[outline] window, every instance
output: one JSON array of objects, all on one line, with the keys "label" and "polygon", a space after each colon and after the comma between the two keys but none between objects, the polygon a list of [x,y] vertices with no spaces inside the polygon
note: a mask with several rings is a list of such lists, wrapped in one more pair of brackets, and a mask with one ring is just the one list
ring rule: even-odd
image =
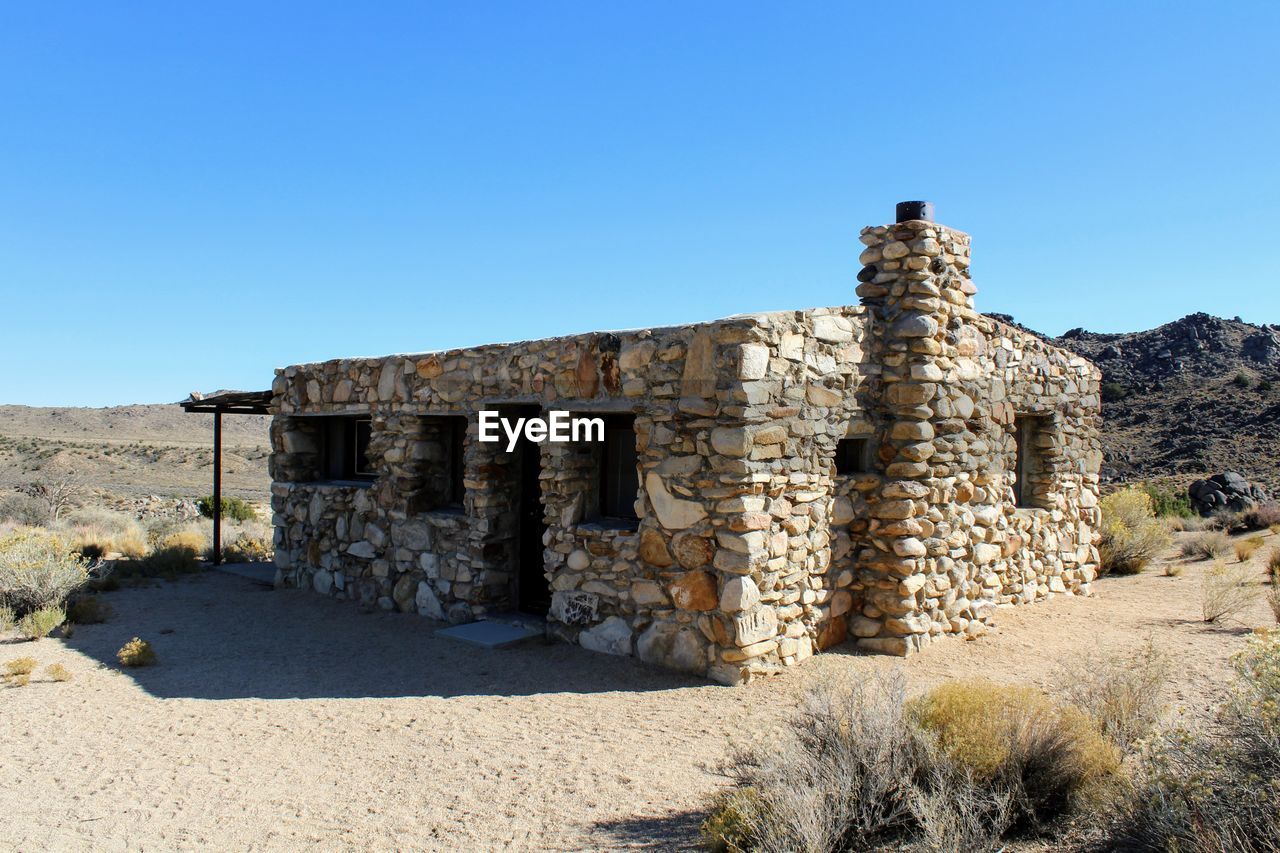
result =
[{"label": "window", "polygon": [[601,518],[620,520],[633,520],[637,518],[634,505],[638,493],[637,452],[633,416],[609,416],[605,418],[604,438],[599,454],[598,481],[598,513]]},{"label": "window", "polygon": [[872,472],[873,468],[872,442],[865,438],[848,438],[838,441],[835,457],[836,471],[837,475],[853,475]]},{"label": "window", "polygon": [[464,458],[467,423],[466,418],[449,418],[447,432],[447,463],[449,476],[447,493],[445,503],[450,506],[461,507],[464,503],[465,488],[464,479],[465,471]]},{"label": "window", "polygon": [[1035,492],[1036,485],[1048,476],[1043,457],[1043,448],[1047,441],[1050,420],[1045,417],[1026,415],[1015,416],[1014,428],[1015,432],[1014,489],[1015,504],[1019,507],[1037,507],[1042,505]]},{"label": "window", "polygon": [[368,448],[371,436],[371,419],[366,417],[325,417],[323,477],[332,480],[351,480],[372,479],[376,476],[368,458]]}]

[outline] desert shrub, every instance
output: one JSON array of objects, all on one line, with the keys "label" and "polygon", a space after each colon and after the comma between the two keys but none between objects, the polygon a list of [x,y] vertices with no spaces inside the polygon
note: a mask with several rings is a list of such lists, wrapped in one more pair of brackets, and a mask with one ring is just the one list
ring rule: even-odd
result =
[{"label": "desert shrub", "polygon": [[126,576],[138,576],[152,578],[162,577],[171,579],[179,575],[193,573],[200,570],[200,563],[194,550],[185,546],[160,547],[141,560],[131,561],[127,569],[123,570]]},{"label": "desert shrub", "polygon": [[1280,524],[1280,504],[1274,503],[1265,503],[1254,507],[1244,512],[1241,521],[1242,525],[1249,530],[1261,530],[1268,529],[1274,525]]},{"label": "desert shrub", "polygon": [[157,657],[150,643],[139,638],[134,637],[117,652],[117,659],[120,664],[127,667],[137,667],[154,665],[157,661]]},{"label": "desert shrub", "polygon": [[270,562],[274,557],[273,528],[263,525],[248,525],[236,532],[230,542],[223,549],[224,558],[232,562]]},{"label": "desert shrub", "polygon": [[1137,742],[1150,735],[1160,721],[1165,708],[1164,693],[1171,671],[1171,658],[1149,639],[1128,654],[1087,653],[1060,667],[1056,680],[1059,690],[1072,704],[1086,712],[1097,722],[1101,734],[1127,754]]},{"label": "desert shrub", "polygon": [[7,661],[3,668],[3,675],[10,676],[20,674],[29,674],[33,672],[38,664],[37,659],[30,657],[24,657]]},{"label": "desert shrub", "polygon": [[915,724],[906,713],[905,690],[901,677],[856,682],[847,686],[819,685],[812,689],[775,742],[739,751],[724,770],[736,787],[717,800],[701,831],[708,847],[721,850],[806,851],[868,850],[909,837],[936,849],[990,850],[1007,824],[1008,797],[976,786],[946,760],[932,736]]},{"label": "desert shrub", "polygon": [[1253,603],[1258,596],[1258,589],[1253,585],[1252,571],[1244,564],[1229,564],[1218,563],[1207,570],[1202,581],[1201,600],[1203,621],[1209,624],[1233,616]]},{"label": "desert shrub", "polygon": [[1002,686],[979,680],[948,682],[911,705],[925,729],[936,734],[945,753],[979,783],[1010,791],[1015,824],[1039,830],[1060,816],[1081,807],[1091,807],[1102,801],[1120,772],[1120,750],[1103,738],[1096,722],[1076,706],[1056,705],[1033,687]]},{"label": "desert shrub", "polygon": [[28,639],[34,640],[43,638],[65,622],[66,618],[65,613],[60,607],[45,607],[28,612],[17,621],[17,630],[20,635]]},{"label": "desert shrub", "polygon": [[1257,551],[1264,543],[1261,537],[1252,537],[1234,543],[1234,551],[1238,562],[1247,562]]},{"label": "desert shrub", "polygon": [[[240,522],[256,519],[257,513],[252,504],[240,498],[223,496],[221,500],[222,518]],[[208,519],[213,517],[214,500],[212,496],[202,497],[196,504],[201,514]]]},{"label": "desert shrub", "polygon": [[1123,384],[1113,381],[1102,383],[1101,388],[1102,402],[1117,402],[1125,398],[1128,394],[1128,390]]},{"label": "desert shrub", "polygon": [[1177,850],[1181,853],[1218,853],[1222,851],[1280,851],[1280,749],[1280,632],[1262,632],[1252,635],[1245,650],[1232,658],[1240,678],[1240,688],[1203,731],[1178,729],[1154,739],[1142,754],[1135,793],[1120,803],[1097,849],[1123,851]]},{"label": "desert shrub", "polygon": [[208,540],[197,524],[179,523],[153,527],[148,534],[155,544],[151,552],[143,558],[116,565],[116,573],[124,578],[174,578],[180,575],[199,571],[201,557],[207,549]]},{"label": "desert shrub", "polygon": [[1102,527],[1099,549],[1101,560],[1100,573],[1133,574],[1139,572],[1171,542],[1169,530],[1155,518],[1151,497],[1140,489],[1129,488],[1115,492],[1101,499]]},{"label": "desert shrub", "polygon": [[15,611],[11,608],[5,605],[0,604],[0,633],[4,633],[10,631],[15,627],[17,619]]},{"label": "desert shrub", "polygon": [[1252,387],[1252,380],[1248,375],[1242,372],[1238,372],[1232,379],[1231,381],[1234,386],[1241,389],[1247,389]]},{"label": "desert shrub", "polygon": [[21,526],[42,526],[48,519],[48,510],[42,503],[34,498],[24,494],[8,494],[0,497],[0,522],[11,522]]},{"label": "desert shrub", "polygon": [[1272,612],[1276,622],[1280,625],[1280,587],[1274,585],[1265,593],[1265,600]]},{"label": "desert shrub", "polygon": [[17,687],[27,686],[30,682],[31,674],[37,666],[37,660],[28,656],[8,661],[0,671],[0,680],[7,685]]},{"label": "desert shrub", "polygon": [[105,622],[110,615],[111,609],[109,605],[97,596],[77,596],[70,601],[66,613],[68,621],[81,625],[90,624],[99,624]]},{"label": "desert shrub", "polygon": [[1167,562],[1163,567],[1162,575],[1169,577],[1180,577],[1185,571],[1185,565],[1177,562]]},{"label": "desert shrub", "polygon": [[1189,496],[1184,490],[1179,490],[1167,484],[1155,482],[1146,482],[1139,487],[1147,494],[1151,501],[1153,511],[1156,517],[1184,519],[1193,517],[1195,514],[1191,507]]},{"label": "desert shrub", "polygon": [[1180,545],[1180,554],[1187,559],[1198,560],[1217,559],[1222,558],[1232,550],[1232,544],[1230,538],[1223,532],[1219,530],[1206,530],[1186,538]]},{"label": "desert shrub", "polygon": [[145,532],[139,522],[129,515],[100,507],[82,507],[68,515],[65,522],[66,537],[83,556],[93,559],[100,559],[110,553],[119,553],[128,558],[142,557],[148,549]]},{"label": "desert shrub", "polygon": [[22,614],[30,611],[60,606],[72,592],[84,585],[89,579],[88,566],[65,542],[43,530],[27,529],[13,534],[0,541],[0,602]]},{"label": "desert shrub", "polygon": [[177,530],[167,535],[159,544],[159,549],[184,549],[189,551],[194,555],[203,555],[208,547],[208,540],[201,531],[195,529],[188,528]]},{"label": "desert shrub", "polygon": [[59,663],[55,663],[46,667],[45,673],[54,681],[63,682],[72,680],[72,673],[63,665]]},{"label": "desert shrub", "polygon": [[1211,514],[1205,522],[1204,526],[1205,530],[1216,530],[1230,532],[1243,527],[1243,513],[1227,509],[1218,509]]}]

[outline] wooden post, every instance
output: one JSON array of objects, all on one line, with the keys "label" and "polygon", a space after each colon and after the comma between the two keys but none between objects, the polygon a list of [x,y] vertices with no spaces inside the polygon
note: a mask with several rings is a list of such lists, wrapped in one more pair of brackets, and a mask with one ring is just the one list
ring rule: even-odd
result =
[{"label": "wooden post", "polygon": [[214,420],[214,439],[213,462],[214,468],[213,491],[213,540],[212,563],[216,566],[221,563],[221,457],[222,444],[221,427],[222,412],[216,410]]}]

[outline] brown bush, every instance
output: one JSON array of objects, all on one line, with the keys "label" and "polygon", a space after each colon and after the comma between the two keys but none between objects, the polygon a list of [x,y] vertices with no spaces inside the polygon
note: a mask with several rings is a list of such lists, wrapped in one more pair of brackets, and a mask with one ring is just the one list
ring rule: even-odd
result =
[{"label": "brown bush", "polygon": [[1205,531],[1186,538],[1181,544],[1180,553],[1184,558],[1195,560],[1220,559],[1232,550],[1232,543],[1227,534],[1221,531]]},{"label": "brown bush", "polygon": [[1261,537],[1252,537],[1234,543],[1234,550],[1238,562],[1247,562],[1258,549],[1265,543]]},{"label": "brown bush", "polygon": [[1101,733],[1124,753],[1128,753],[1137,742],[1151,734],[1160,721],[1165,709],[1164,693],[1171,671],[1170,656],[1149,639],[1128,654],[1107,654],[1100,651],[1082,654],[1060,668],[1056,680],[1059,691],[1073,704],[1088,713],[1098,723]]},{"label": "brown bush", "polygon": [[111,606],[97,596],[78,596],[69,603],[66,613],[68,621],[81,625],[90,624],[99,624],[105,622],[111,613]]},{"label": "brown bush", "polygon": [[59,663],[55,663],[48,666],[45,671],[53,681],[62,682],[70,681],[73,677],[71,672],[66,667]]},{"label": "brown bush", "polygon": [[1280,524],[1280,503],[1266,503],[1259,505],[1244,512],[1241,518],[1242,525],[1248,530],[1260,530],[1267,529],[1274,525]]},{"label": "brown bush", "polygon": [[933,738],[907,717],[903,679],[897,677],[843,685],[819,684],[806,695],[801,709],[769,744],[740,750],[723,770],[735,784],[733,791],[718,798],[702,827],[703,841],[712,850],[809,851],[868,850],[911,838],[927,849],[991,850],[1008,824],[1009,794],[977,786],[946,759]]},{"label": "brown bush", "polygon": [[947,757],[972,774],[977,784],[996,785],[1011,791],[1015,825],[1038,829],[1079,807],[1088,808],[1102,801],[1120,772],[1120,750],[1103,738],[1096,723],[1077,707],[1056,705],[1033,687],[1003,686],[977,680],[946,683],[912,704],[912,710],[924,729],[936,734]]},{"label": "brown bush", "polygon": [[1259,592],[1253,581],[1252,571],[1246,565],[1238,563],[1229,565],[1218,563],[1208,569],[1203,577],[1201,600],[1203,621],[1209,624],[1233,616],[1249,606],[1257,599]]},{"label": "brown bush", "polygon": [[151,644],[135,636],[117,652],[117,659],[120,664],[127,667],[137,667],[154,665],[157,661],[157,656]]}]

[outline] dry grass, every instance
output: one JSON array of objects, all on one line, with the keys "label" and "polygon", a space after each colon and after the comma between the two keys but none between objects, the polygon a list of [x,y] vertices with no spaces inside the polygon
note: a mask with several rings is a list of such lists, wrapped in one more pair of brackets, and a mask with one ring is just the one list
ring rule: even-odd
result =
[{"label": "dry grass", "polygon": [[1275,547],[1269,552],[1266,563],[1266,570],[1273,584],[1280,585],[1280,547]]},{"label": "dry grass", "polygon": [[134,637],[117,652],[117,659],[120,664],[127,667],[151,666],[157,663],[157,657],[150,643],[139,638]]},{"label": "dry grass", "polygon": [[1152,733],[1164,714],[1165,706],[1164,695],[1171,673],[1171,658],[1149,638],[1126,655],[1108,655],[1099,651],[1081,656],[1060,668],[1056,681],[1061,694],[1096,720],[1103,735],[1127,755],[1139,741]]},{"label": "dry grass", "polygon": [[18,633],[27,639],[34,640],[43,638],[64,623],[66,619],[65,612],[59,607],[47,607],[29,612],[19,619],[16,626]]},{"label": "dry grass", "polygon": [[1264,543],[1262,537],[1255,536],[1234,543],[1234,550],[1236,558],[1238,562],[1246,562],[1261,548]]},{"label": "dry grass", "polygon": [[58,682],[64,682],[72,680],[73,676],[70,670],[60,663],[55,663],[46,667],[45,671],[51,680]]},{"label": "dry grass", "polygon": [[90,624],[99,624],[105,622],[111,613],[111,606],[94,594],[89,596],[78,596],[69,603],[66,614],[68,621],[81,625]]},{"label": "dry grass", "polygon": [[1274,783],[1280,770],[1280,632],[1258,631],[1249,640],[1247,648],[1231,660],[1241,679],[1239,690],[1201,731],[1177,729],[1164,733],[1140,756],[1137,790],[1118,804],[1096,849],[1112,851],[1179,851],[1183,853],[1219,853],[1223,851],[1280,851],[1280,787]]},{"label": "dry grass", "polygon": [[1184,574],[1186,568],[1184,564],[1176,562],[1166,562],[1163,567],[1162,575],[1169,577],[1179,577]]},{"label": "dry grass", "polygon": [[1280,586],[1273,584],[1267,591],[1265,595],[1265,599],[1272,612],[1276,622],[1280,625]]},{"label": "dry grass", "polygon": [[1202,581],[1201,600],[1203,622],[1211,623],[1232,617],[1252,604],[1258,598],[1259,590],[1254,584],[1252,572],[1245,563],[1228,564],[1218,563],[1207,570]]},{"label": "dry grass", "polygon": [[1009,790],[1013,800],[1015,822],[1027,828],[1041,829],[1059,816],[1098,804],[1108,785],[1120,772],[1121,752],[1101,735],[1098,724],[1076,706],[1057,706],[1033,687],[999,685],[976,680],[947,682],[910,707],[924,729],[937,735],[945,754],[981,784],[996,784]]},{"label": "dry grass", "polygon": [[1227,534],[1219,530],[1217,531],[1204,531],[1187,538],[1181,543],[1180,552],[1185,559],[1198,560],[1221,559],[1232,551],[1232,542]]},{"label": "dry grass", "polygon": [[7,662],[0,671],[0,680],[7,685],[17,687],[27,686],[30,682],[31,674],[35,669],[37,665],[36,659],[31,657],[22,657]]}]

